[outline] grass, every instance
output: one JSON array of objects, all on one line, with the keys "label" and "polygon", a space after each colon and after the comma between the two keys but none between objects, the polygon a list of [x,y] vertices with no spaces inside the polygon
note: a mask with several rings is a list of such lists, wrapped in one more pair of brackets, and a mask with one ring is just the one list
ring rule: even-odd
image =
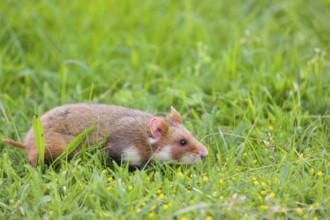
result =
[{"label": "grass", "polygon": [[21,140],[32,124],[34,112],[40,115],[52,107],[65,103],[89,101],[122,105],[145,110],[154,113],[165,113],[173,106],[182,113],[186,127],[193,131],[210,150],[207,160],[193,166],[182,166],[157,163],[130,173],[126,164],[117,165],[105,160],[102,152],[88,147],[68,162],[63,161],[60,167],[33,168],[28,165],[24,151],[0,143],[0,219],[209,219],[329,219],[330,189],[330,149],[329,145],[330,67],[329,56],[330,46],[330,4],[329,0],[309,1],[250,1],[236,0],[232,2],[222,1],[133,1],[46,1],[1,1],[0,11],[0,137]]},{"label": "grass", "polygon": [[34,132],[36,144],[38,155],[38,160],[37,164],[43,169],[44,167],[45,143],[43,126],[39,116],[36,113],[33,118],[32,125]]}]

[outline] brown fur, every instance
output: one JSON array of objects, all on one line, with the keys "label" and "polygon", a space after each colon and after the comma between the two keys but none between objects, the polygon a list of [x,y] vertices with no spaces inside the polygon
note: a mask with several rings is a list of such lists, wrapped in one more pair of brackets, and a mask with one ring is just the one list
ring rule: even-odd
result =
[{"label": "brown fur", "polygon": [[4,139],[3,140],[4,142],[12,145],[19,148],[24,149],[27,147],[23,144],[12,140]]},{"label": "brown fur", "polygon": [[[93,125],[95,129],[87,136],[86,143],[93,144],[106,139],[105,153],[108,157],[117,158],[121,158],[124,149],[133,146],[137,148],[140,156],[146,161],[156,152],[166,145],[176,146],[172,151],[172,159],[179,160],[187,151],[197,155],[203,150],[207,152],[206,148],[189,132],[185,129],[182,123],[180,115],[173,107],[168,117],[156,117],[148,113],[141,111],[113,105],[80,103],[82,104],[70,104],[54,108],[43,115],[41,119],[43,125],[45,142],[46,147],[45,152],[45,162],[50,162],[63,153],[67,145],[78,135]],[[27,152],[29,163],[33,166],[37,166],[38,155],[33,128],[31,128],[27,134],[23,144],[10,140],[3,140],[7,143],[20,148],[24,148]],[[178,146],[182,138],[186,138],[190,144],[186,147]],[[157,139],[156,143],[149,144],[147,139],[151,137]]]}]

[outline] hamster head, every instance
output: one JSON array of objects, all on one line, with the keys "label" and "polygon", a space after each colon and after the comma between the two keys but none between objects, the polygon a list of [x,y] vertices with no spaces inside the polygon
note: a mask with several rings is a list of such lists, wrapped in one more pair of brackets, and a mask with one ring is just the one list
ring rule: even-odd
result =
[{"label": "hamster head", "polygon": [[168,162],[172,162],[177,161],[184,164],[191,164],[196,163],[203,159],[208,155],[208,151],[206,147],[196,138],[194,134],[187,130],[182,123],[182,119],[179,113],[172,107],[170,112],[167,117],[153,117],[149,124],[150,131],[151,135],[149,138],[149,143],[155,150],[153,155],[156,160]]}]

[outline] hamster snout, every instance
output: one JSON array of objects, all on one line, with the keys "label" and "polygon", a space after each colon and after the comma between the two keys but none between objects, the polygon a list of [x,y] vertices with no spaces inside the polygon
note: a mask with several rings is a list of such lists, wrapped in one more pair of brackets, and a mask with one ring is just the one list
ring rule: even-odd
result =
[{"label": "hamster snout", "polygon": [[202,151],[201,151],[199,155],[201,158],[201,159],[205,159],[208,154],[208,150],[206,149]]}]

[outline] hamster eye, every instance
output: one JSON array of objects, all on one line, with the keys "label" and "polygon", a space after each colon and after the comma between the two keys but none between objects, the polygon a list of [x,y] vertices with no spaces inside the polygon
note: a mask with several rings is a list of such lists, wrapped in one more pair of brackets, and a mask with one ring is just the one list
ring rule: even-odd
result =
[{"label": "hamster eye", "polygon": [[186,146],[188,142],[187,141],[186,139],[182,139],[181,141],[180,139],[180,145],[182,146]]}]

